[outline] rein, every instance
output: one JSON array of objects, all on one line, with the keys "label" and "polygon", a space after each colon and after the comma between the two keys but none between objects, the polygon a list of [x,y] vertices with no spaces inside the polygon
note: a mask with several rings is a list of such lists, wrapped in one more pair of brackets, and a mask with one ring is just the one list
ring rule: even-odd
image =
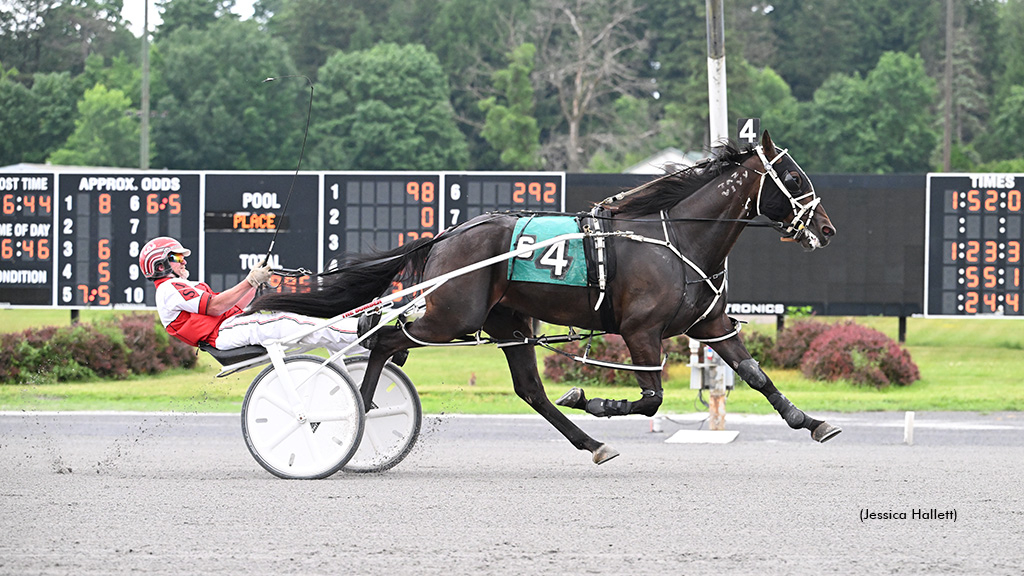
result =
[{"label": "rein", "polygon": [[[311,119],[314,85],[309,77],[302,75],[287,75],[278,77],[269,77],[262,81],[262,83],[269,83],[284,78],[304,78],[309,86],[310,91],[305,128],[299,156],[296,168],[291,180],[286,199],[281,211],[277,216],[277,220],[281,221],[286,211],[291,198],[295,182],[298,175],[303,157]],[[264,262],[268,262],[272,253],[280,227],[275,225],[275,230],[270,242]]]}]

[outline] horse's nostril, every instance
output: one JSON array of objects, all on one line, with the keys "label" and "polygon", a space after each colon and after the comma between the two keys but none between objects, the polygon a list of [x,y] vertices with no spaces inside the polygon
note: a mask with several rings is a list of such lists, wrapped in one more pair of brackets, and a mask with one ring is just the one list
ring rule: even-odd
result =
[{"label": "horse's nostril", "polygon": [[823,226],[821,230],[822,234],[827,238],[832,237],[835,233],[834,229],[832,227],[828,226]]}]

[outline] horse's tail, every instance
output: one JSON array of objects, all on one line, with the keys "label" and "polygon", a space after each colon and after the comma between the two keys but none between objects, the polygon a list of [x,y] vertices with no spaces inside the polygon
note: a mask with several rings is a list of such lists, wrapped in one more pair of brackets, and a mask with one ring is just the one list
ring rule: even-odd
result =
[{"label": "horse's tail", "polygon": [[408,284],[419,282],[426,260],[435,238],[424,238],[403,245],[395,249],[381,253],[347,255],[340,259],[336,270],[325,273],[319,289],[308,293],[286,294],[272,293],[261,296],[250,305],[250,311],[268,310],[283,311],[317,317],[332,317],[356,308],[370,302],[384,294],[395,280]]}]

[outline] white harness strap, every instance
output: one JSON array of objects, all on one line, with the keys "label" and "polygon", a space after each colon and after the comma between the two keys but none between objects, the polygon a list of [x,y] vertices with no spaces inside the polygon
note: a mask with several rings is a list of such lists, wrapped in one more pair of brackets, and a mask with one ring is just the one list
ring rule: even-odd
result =
[{"label": "white harness strap", "polygon": [[[667,223],[669,218],[664,210],[660,212],[664,238],[663,240],[654,239],[636,234],[632,232],[623,232],[619,234],[628,239],[640,242],[662,246],[669,249],[683,262],[698,274],[701,281],[708,285],[714,294],[712,301],[700,316],[685,330],[683,334],[708,317],[721,299],[727,285],[726,267],[713,276],[709,276],[695,263],[684,255],[670,240]],[[718,286],[715,285],[713,278],[721,275],[721,280]],[[726,337],[731,337],[734,333]]]},{"label": "white harness strap", "polygon": [[793,196],[778,175],[773,166],[777,162],[783,157],[788,155],[788,149],[781,150],[775,158],[768,160],[762,147],[758,145],[755,150],[764,166],[765,172],[756,171],[761,175],[755,206],[756,215],[762,215],[761,208],[761,199],[766,175],[770,176],[780,190],[788,199],[794,214],[793,220],[784,231],[789,236],[803,231],[810,222],[814,211],[821,201],[813,190],[798,197]]}]

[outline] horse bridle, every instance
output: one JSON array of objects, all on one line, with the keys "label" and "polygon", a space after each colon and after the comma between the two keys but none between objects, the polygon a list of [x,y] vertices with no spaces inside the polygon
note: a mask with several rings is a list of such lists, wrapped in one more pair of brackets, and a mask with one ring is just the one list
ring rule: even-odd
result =
[{"label": "horse bridle", "polygon": [[[789,154],[787,149],[783,149],[770,161],[764,153],[763,147],[759,145],[755,150],[764,167],[764,172],[755,169],[754,171],[761,175],[755,205],[756,215],[763,215],[761,208],[762,193],[764,188],[765,176],[770,176],[779,189],[788,199],[794,215],[793,219],[787,224],[780,222],[779,229],[784,236],[799,241],[803,235],[808,233],[807,228],[810,224],[814,212],[821,200],[810,186],[809,192],[795,198],[774,168],[774,164]],[[797,163],[790,157],[791,162]]]}]

